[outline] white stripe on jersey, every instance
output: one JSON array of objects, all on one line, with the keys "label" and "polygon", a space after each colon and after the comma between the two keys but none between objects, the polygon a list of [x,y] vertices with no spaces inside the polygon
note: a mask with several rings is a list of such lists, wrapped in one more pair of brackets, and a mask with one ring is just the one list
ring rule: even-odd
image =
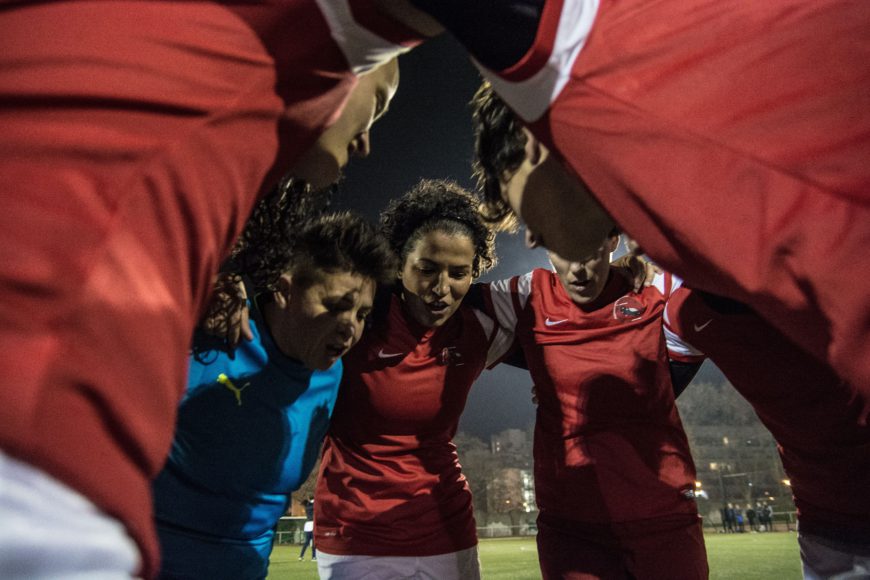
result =
[{"label": "white stripe on jersey", "polygon": [[552,52],[549,56],[546,65],[530,77],[520,82],[507,81],[475,61],[476,65],[491,84],[498,95],[526,122],[533,122],[540,118],[559,95],[569,80],[573,66],[588,37],[599,7],[599,0],[564,0]]},{"label": "white stripe on jersey", "polygon": [[496,322],[484,313],[474,308],[474,312],[483,330],[489,341],[489,348],[487,353],[486,366],[488,368],[501,360],[510,350],[514,342],[514,335],[513,331],[496,324]]},{"label": "white stripe on jersey", "polygon": [[[705,353],[697,349],[672,330],[671,331],[668,304],[666,303],[665,309],[663,315],[663,324],[666,343],[670,358],[677,359],[706,357]],[[670,293],[664,295],[669,297],[679,288],[683,285],[683,280],[672,274]]]},{"label": "white stripe on jersey", "polygon": [[[683,280],[679,277],[673,274],[661,272],[654,276],[652,285],[660,292],[665,299],[667,299],[679,288],[683,285]],[[668,280],[670,280],[670,284],[668,286]]]},{"label": "white stripe on jersey", "polygon": [[499,325],[514,334],[517,325],[520,312],[524,309],[529,299],[532,287],[532,271],[524,275],[490,283],[489,290],[493,308]]},{"label": "white stripe on jersey", "polygon": [[697,358],[707,356],[687,342],[680,336],[675,333],[665,324],[664,331],[668,353],[671,359],[681,360],[688,358]]},{"label": "white stripe on jersey", "polygon": [[339,46],[348,62],[353,73],[357,75],[367,72],[391,60],[395,57],[410,50],[412,48],[395,44],[362,27],[353,17],[348,0],[315,0],[330,29],[332,38]]}]

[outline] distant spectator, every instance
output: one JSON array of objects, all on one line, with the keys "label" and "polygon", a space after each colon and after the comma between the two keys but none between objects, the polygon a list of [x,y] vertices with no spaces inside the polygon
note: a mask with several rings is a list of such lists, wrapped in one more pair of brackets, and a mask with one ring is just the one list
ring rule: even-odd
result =
[{"label": "distant spectator", "polygon": [[314,498],[310,496],[302,502],[305,509],[306,519],[303,529],[304,535],[304,540],[299,557],[300,562],[304,559],[305,552],[309,545],[311,546],[311,560],[316,562],[316,546],[313,541],[314,521]]},{"label": "distant spectator", "polygon": [[726,507],[723,510],[723,527],[725,532],[730,533],[736,533],[735,524],[735,512],[732,504],[728,503]]},{"label": "distant spectator", "polygon": [[752,504],[747,504],[746,511],[746,518],[750,528],[750,531],[758,531],[758,527],[757,514],[755,509],[753,509]]}]

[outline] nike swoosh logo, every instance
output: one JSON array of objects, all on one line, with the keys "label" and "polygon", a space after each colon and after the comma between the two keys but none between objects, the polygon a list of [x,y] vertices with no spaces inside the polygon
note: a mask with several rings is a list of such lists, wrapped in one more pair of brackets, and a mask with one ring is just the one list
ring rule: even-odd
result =
[{"label": "nike swoosh logo", "polygon": [[696,324],[693,325],[695,332],[700,332],[709,325],[712,321],[712,319],[711,319],[700,325]]},{"label": "nike swoosh logo", "polygon": [[548,326],[553,326],[561,324],[568,321],[568,319],[556,320],[551,320],[549,317],[545,319],[545,325]]},{"label": "nike swoosh logo", "polygon": [[401,352],[395,353],[387,353],[382,349],[378,352],[378,357],[383,359],[386,358],[390,358],[402,355],[406,353]]}]

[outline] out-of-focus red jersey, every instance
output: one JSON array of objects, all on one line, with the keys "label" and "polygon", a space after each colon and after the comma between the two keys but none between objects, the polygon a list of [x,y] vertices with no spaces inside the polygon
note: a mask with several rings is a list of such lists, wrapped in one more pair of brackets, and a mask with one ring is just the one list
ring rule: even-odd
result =
[{"label": "out-of-focus red jersey", "polygon": [[[159,471],[167,454],[183,386],[192,331],[219,266],[251,210],[270,167],[285,170],[337,117],[356,82],[355,74],[406,49],[404,31],[385,32],[384,24],[366,16],[365,3],[328,2],[328,15],[314,1],[258,2],[135,1],[3,2],[0,11],[0,350],[0,370],[5,386],[0,391],[0,445],[5,451],[48,473],[90,498],[100,509],[122,521],[143,552],[145,577],[155,574],[158,562],[148,481]],[[357,14],[378,31],[364,30],[352,16]]]},{"label": "out-of-focus red jersey", "polygon": [[[498,71],[482,70],[498,93],[585,183],[621,228],[661,265],[695,287],[746,302],[802,348],[834,366],[836,372],[870,399],[870,273],[853,265],[870,263],[870,41],[870,5],[847,0],[806,3],[802,0],[723,2],[712,0],[550,0],[544,3],[531,48],[514,64]],[[466,46],[493,46],[475,39],[474,28],[459,26],[463,18],[453,17]],[[526,25],[529,20],[501,18],[497,33],[508,36],[512,25]],[[478,3],[468,2],[468,16],[475,15]],[[463,9],[461,2],[452,2],[453,12]],[[497,16],[509,13],[501,5]]]},{"label": "out-of-focus red jersey", "polygon": [[681,286],[668,299],[665,319],[669,345],[683,344],[684,360],[701,360],[705,352],[750,404],[777,441],[784,468],[789,475],[802,531],[866,545],[870,538],[870,498],[866,492],[870,487],[870,426],[859,422],[861,406],[850,390],[830,368],[807,355],[749,308],[733,306],[714,297],[705,299],[704,294]]}]

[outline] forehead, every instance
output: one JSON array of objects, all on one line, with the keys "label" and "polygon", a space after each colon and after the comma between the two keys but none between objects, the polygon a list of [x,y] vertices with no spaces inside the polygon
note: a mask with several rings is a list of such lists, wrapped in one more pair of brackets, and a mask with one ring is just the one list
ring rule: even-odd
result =
[{"label": "forehead", "polygon": [[416,240],[408,256],[408,260],[424,260],[454,266],[471,266],[475,257],[475,245],[470,236],[464,233],[456,232],[447,232],[440,229],[436,229],[424,233]]},{"label": "forehead", "polygon": [[607,246],[607,241],[606,241],[589,255],[577,260],[569,260],[561,256],[552,250],[547,250],[548,255],[552,263],[556,264],[557,263],[568,265],[573,264],[577,264],[581,265],[601,260],[606,257],[609,259],[609,252]]},{"label": "forehead", "polygon": [[370,278],[355,272],[325,270],[319,269],[314,277],[314,281],[307,289],[308,293],[325,300],[333,299],[338,300],[346,298],[354,300],[358,299],[371,301],[375,287],[375,282]]}]

